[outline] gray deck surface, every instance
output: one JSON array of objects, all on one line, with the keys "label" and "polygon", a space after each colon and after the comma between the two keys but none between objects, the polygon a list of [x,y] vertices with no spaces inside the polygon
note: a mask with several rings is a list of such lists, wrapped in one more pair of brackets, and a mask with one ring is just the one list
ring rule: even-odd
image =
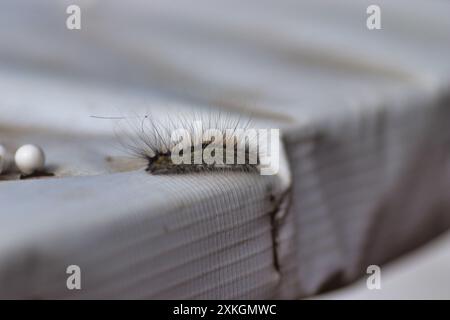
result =
[{"label": "gray deck surface", "polygon": [[[439,235],[450,227],[450,58],[450,3],[445,1],[378,1],[383,11],[383,30],[369,31],[365,25],[367,1],[222,1],[128,1],[124,11],[122,1],[78,1],[83,11],[83,27],[79,32],[65,29],[65,2],[20,0],[2,3],[0,21],[9,27],[0,27],[0,143],[12,149],[26,142],[38,143],[46,151],[49,167],[57,177],[25,180],[0,180],[0,297],[61,298],[295,298],[313,295],[357,280],[370,264],[383,264]],[[257,126],[280,128],[283,136],[282,174],[268,177],[241,173],[220,173],[156,176],[148,175],[141,166],[127,160],[117,145],[113,121],[94,119],[91,115],[110,116],[175,110],[209,112],[209,108],[235,114],[250,114]],[[66,290],[66,266],[75,264],[82,268],[82,291]]]}]

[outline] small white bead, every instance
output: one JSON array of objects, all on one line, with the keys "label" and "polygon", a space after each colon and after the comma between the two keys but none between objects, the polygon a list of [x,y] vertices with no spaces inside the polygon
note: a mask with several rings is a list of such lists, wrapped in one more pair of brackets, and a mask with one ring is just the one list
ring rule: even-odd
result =
[{"label": "small white bead", "polygon": [[0,145],[0,174],[5,170],[7,169],[7,152],[3,145]]},{"label": "small white bead", "polygon": [[44,167],[45,161],[45,156],[43,151],[40,147],[30,144],[21,146],[16,152],[15,155],[15,161],[16,165],[20,171],[24,174],[31,174],[36,171],[40,170]]}]

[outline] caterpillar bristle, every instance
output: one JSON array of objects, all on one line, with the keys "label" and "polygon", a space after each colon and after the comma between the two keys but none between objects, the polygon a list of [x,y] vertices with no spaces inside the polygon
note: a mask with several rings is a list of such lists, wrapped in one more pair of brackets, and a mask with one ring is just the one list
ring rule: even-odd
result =
[{"label": "caterpillar bristle", "polygon": [[[243,122],[243,116],[235,117],[218,112],[205,114],[167,116],[163,119],[146,114],[133,119],[138,120],[133,122],[127,117],[128,131],[118,134],[120,144],[131,154],[147,162],[146,171],[154,175],[169,174],[181,174],[197,172],[209,172],[213,171],[226,172],[232,171],[257,172],[260,161],[258,145],[254,138],[245,132],[250,129],[251,118]],[[182,141],[173,140],[173,133],[177,130],[184,130],[188,138]],[[174,155],[184,157],[184,163],[174,162]],[[173,152],[177,146],[178,154]],[[209,153],[209,158],[205,157],[205,153]],[[208,159],[215,159],[211,163]],[[201,127],[197,127],[200,121]],[[214,135],[210,137],[212,131]]]}]

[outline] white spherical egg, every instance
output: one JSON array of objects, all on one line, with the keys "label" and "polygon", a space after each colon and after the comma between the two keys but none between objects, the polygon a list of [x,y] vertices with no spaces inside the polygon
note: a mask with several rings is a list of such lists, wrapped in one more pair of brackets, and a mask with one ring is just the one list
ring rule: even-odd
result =
[{"label": "white spherical egg", "polygon": [[21,146],[16,152],[15,155],[15,163],[18,169],[24,174],[28,175],[43,168],[45,163],[45,156],[43,151],[40,147],[30,144]]}]

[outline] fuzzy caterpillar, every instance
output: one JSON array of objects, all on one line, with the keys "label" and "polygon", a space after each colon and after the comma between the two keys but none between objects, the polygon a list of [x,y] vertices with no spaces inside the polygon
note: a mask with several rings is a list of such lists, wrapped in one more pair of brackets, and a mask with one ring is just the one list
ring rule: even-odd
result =
[{"label": "fuzzy caterpillar", "polygon": [[224,171],[235,170],[247,172],[258,172],[261,156],[265,149],[258,145],[257,130],[250,127],[250,119],[217,113],[209,113],[205,114],[188,114],[166,115],[166,117],[159,117],[148,115],[135,117],[136,121],[131,121],[131,118],[124,118],[127,122],[129,130],[122,131],[117,135],[122,146],[133,155],[146,162],[146,171],[152,174],[175,174],[206,171]]}]

